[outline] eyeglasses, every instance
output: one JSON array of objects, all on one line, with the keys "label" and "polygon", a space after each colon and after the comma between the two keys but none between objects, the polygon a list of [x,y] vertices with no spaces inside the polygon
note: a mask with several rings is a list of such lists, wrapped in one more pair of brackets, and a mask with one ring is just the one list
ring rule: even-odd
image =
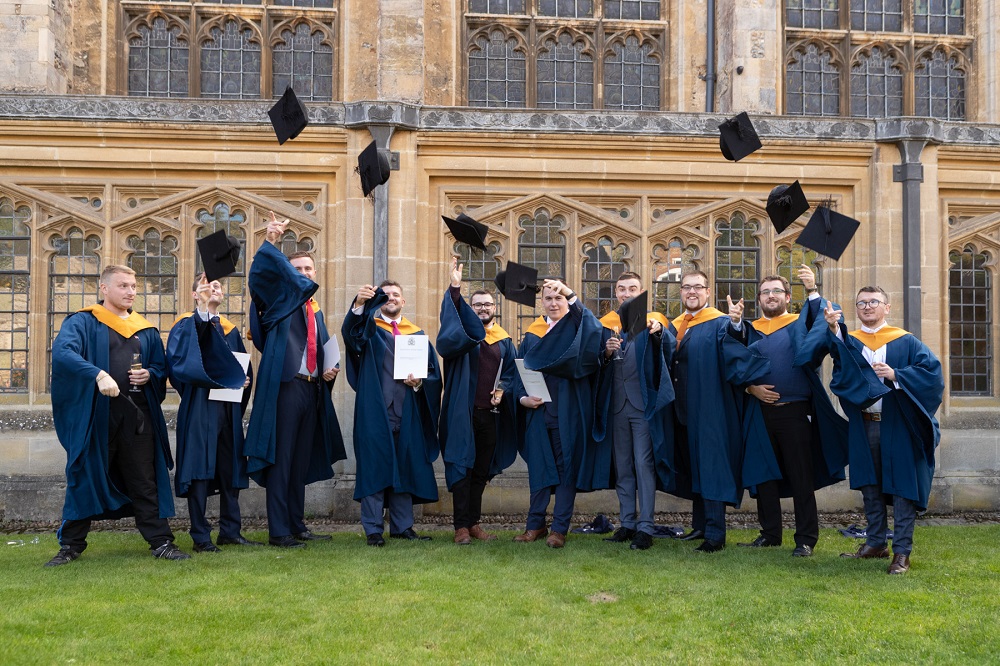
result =
[{"label": "eyeglasses", "polygon": [[764,297],[772,295],[781,296],[787,293],[786,289],[780,288],[773,289],[767,289],[759,291],[759,295]]},{"label": "eyeglasses", "polygon": [[857,301],[856,304],[857,309],[873,309],[878,307],[883,304],[883,301],[876,299],[872,299],[865,301]]},{"label": "eyeglasses", "polygon": [[707,286],[703,285],[683,285],[679,288],[681,292],[687,292],[707,290]]},{"label": "eyeglasses", "polygon": [[470,305],[474,309],[483,309],[495,307],[494,303],[484,302],[486,303],[476,303]]}]

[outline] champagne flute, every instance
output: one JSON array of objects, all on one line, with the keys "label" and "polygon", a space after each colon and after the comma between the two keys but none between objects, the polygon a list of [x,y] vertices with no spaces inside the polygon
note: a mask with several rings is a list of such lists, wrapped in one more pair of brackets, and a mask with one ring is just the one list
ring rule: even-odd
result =
[{"label": "champagne flute", "polygon": [[612,357],[612,361],[622,361],[624,357],[622,356],[621,349],[621,344],[622,336],[620,327],[617,326],[612,329],[614,333],[614,337],[619,341],[619,348],[615,350],[615,351]]},{"label": "champagne flute", "polygon": [[494,390],[493,395],[497,400],[497,404],[493,405],[490,411],[494,414],[499,414],[500,412],[499,405],[503,395],[504,395],[504,389],[499,383]]},{"label": "champagne flute", "polygon": [[[131,371],[137,371],[142,369],[141,358],[140,353],[133,353],[130,368]],[[138,384],[132,383],[129,392],[136,393],[141,392],[141,388]]]}]

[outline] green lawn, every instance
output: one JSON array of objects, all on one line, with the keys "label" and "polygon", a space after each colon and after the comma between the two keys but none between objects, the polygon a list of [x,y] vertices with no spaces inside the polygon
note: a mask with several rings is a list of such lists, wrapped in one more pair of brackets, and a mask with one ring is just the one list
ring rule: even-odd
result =
[{"label": "green lawn", "polygon": [[[358,533],[343,533],[299,551],[226,547],[222,555],[203,554],[184,562],[154,561],[138,534],[93,532],[88,550],[78,561],[60,568],[41,567],[58,549],[53,535],[14,535],[0,541],[25,540],[24,546],[0,545],[0,653],[3,663],[393,663],[873,663],[998,663],[1000,654],[1000,526],[918,527],[912,568],[906,576],[886,576],[887,561],[853,561],[836,556],[858,543],[824,529],[813,559],[791,558],[791,532],[784,548],[755,551],[734,546],[755,536],[751,531],[731,530],[727,551],[709,556],[693,552],[693,544],[661,539],[647,552],[634,552],[596,537],[572,535],[563,551],[512,542],[513,532],[501,533],[501,541],[457,548],[448,532],[433,532],[433,542],[411,543],[392,540],[381,550],[367,547]],[[177,541],[188,552],[191,540],[184,534]]]}]

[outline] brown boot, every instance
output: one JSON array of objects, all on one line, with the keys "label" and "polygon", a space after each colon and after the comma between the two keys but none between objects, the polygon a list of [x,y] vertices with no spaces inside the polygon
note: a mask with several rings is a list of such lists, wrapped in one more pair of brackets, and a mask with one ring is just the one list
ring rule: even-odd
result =
[{"label": "brown boot", "polygon": [[548,537],[546,541],[546,545],[551,548],[563,548],[565,544],[566,539],[566,535],[561,533],[556,532],[552,532]]},{"label": "brown boot", "polygon": [[498,537],[483,530],[478,523],[470,527],[468,531],[470,536],[474,539],[485,541],[492,541],[497,539]]},{"label": "brown boot", "polygon": [[887,573],[891,575],[902,574],[906,573],[910,567],[910,561],[908,555],[900,554],[895,554],[892,559],[892,561],[888,568]]},{"label": "brown boot", "polygon": [[841,553],[839,557],[858,559],[887,559],[891,556],[887,547],[875,548],[871,547],[866,544],[862,544],[856,552]]},{"label": "brown boot", "polygon": [[533,542],[546,536],[548,532],[547,528],[544,527],[536,530],[525,530],[525,532],[513,538],[515,542]]},{"label": "brown boot", "polygon": [[455,530],[454,543],[460,545],[471,545],[472,541],[470,534],[470,530],[466,528],[460,528]]}]

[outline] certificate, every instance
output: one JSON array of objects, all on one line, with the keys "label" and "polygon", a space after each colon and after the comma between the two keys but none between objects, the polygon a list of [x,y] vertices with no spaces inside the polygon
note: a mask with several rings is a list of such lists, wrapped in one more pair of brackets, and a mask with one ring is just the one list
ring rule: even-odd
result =
[{"label": "certificate", "polygon": [[[209,400],[237,403],[241,403],[245,389],[241,387],[237,389],[211,389],[209,393]],[[245,374],[249,365],[250,359],[250,354],[232,351],[233,355],[242,367]]]},{"label": "certificate", "polygon": [[324,364],[323,373],[335,367],[340,363],[341,357],[339,346],[336,336],[334,335],[323,345],[324,359]]},{"label": "certificate", "polygon": [[393,378],[397,380],[406,380],[411,373],[414,378],[422,379],[428,376],[428,337],[424,335],[399,335],[394,337],[395,347]]},{"label": "certificate", "polygon": [[523,359],[517,359],[515,360],[522,384],[528,396],[542,399],[546,403],[552,401],[542,373],[525,367]]}]

